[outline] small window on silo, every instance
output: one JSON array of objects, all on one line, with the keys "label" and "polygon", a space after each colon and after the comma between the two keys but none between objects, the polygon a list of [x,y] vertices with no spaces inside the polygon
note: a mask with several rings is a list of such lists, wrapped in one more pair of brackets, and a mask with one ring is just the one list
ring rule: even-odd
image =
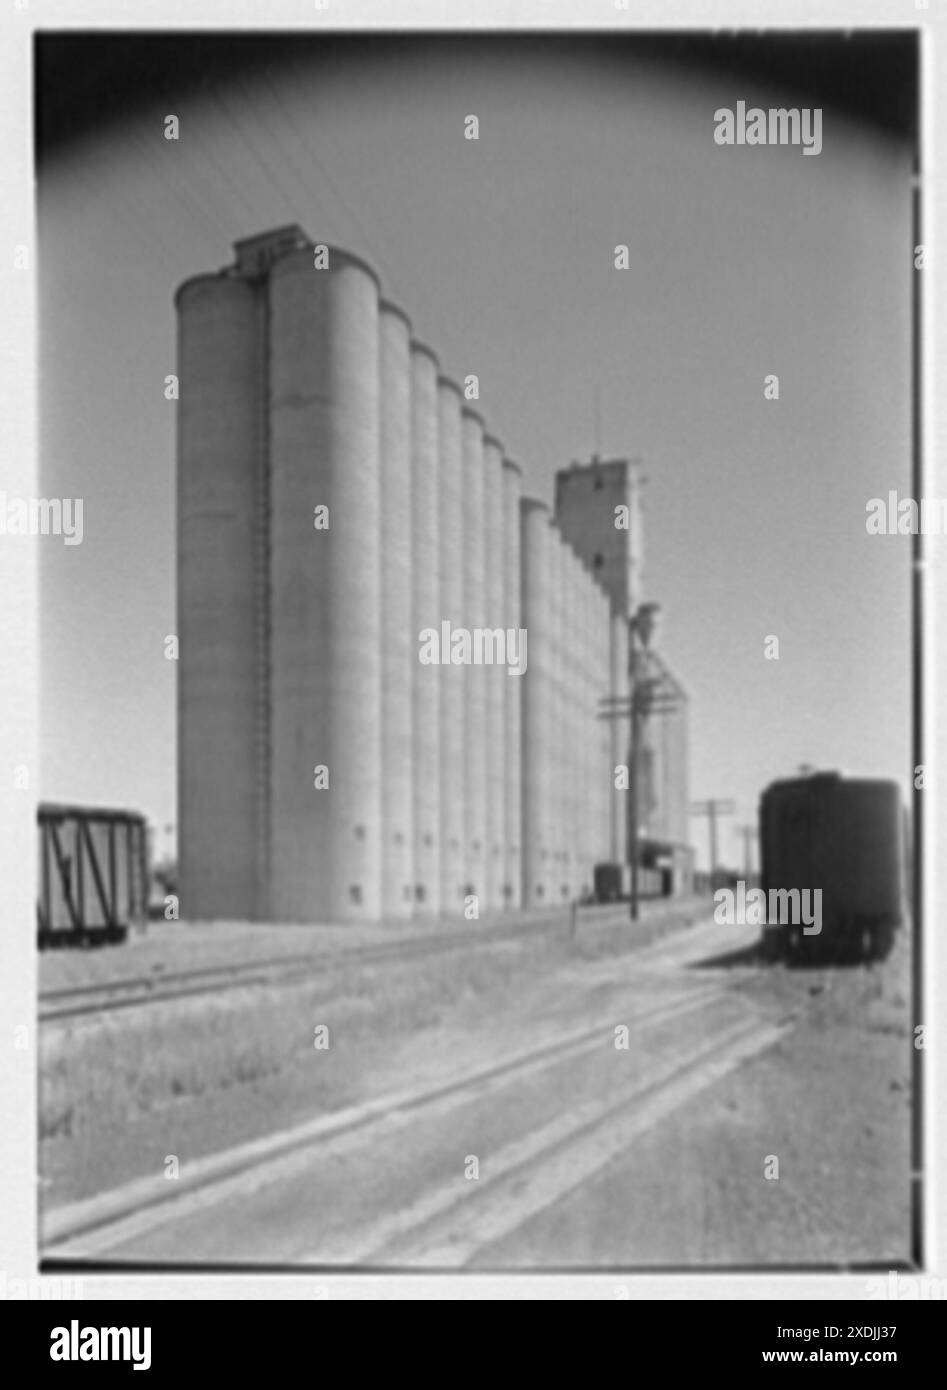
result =
[{"label": "small window on silo", "polygon": [[595,554],[593,563],[595,569],[601,568],[604,562],[604,557],[600,554]]},{"label": "small window on silo", "polygon": [[360,885],[350,885],[350,899],[354,904],[359,905],[362,903],[362,890]]}]

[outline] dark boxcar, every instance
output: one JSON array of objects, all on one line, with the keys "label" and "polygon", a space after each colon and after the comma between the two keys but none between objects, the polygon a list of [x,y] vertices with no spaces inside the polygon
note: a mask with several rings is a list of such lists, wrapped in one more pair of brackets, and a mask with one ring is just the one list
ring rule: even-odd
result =
[{"label": "dark boxcar", "polygon": [[905,913],[906,876],[904,822],[899,787],[891,781],[844,778],[834,772],[774,783],[762,795],[760,806],[761,885],[768,898],[772,890],[809,890],[812,905],[814,890],[821,890],[821,933],[807,935],[802,922],[770,922],[765,934],[769,944],[790,955],[842,959],[869,959],[886,954]]},{"label": "dark boxcar", "polygon": [[39,845],[38,937],[40,947],[93,944],[122,941],[132,923],[140,924],[146,920],[149,872],[146,824],[141,814],[97,808],[41,804],[38,809]]}]

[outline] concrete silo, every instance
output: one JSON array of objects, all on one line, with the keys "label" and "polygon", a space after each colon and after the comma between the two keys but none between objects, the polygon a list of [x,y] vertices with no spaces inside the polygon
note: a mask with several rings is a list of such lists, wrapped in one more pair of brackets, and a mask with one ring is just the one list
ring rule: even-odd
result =
[{"label": "concrete silo", "polygon": [[[468,664],[460,668],[463,680],[463,731],[466,801],[466,838],[464,844],[464,873],[466,892],[477,895],[482,910],[486,905],[487,767],[486,725],[487,687],[487,668],[481,663]],[[463,524],[462,537],[464,626],[472,633],[485,627],[484,478],[484,426],[481,416],[466,406],[462,412],[462,454]]]},{"label": "concrete silo", "polygon": [[178,825],[181,913],[188,918],[253,918],[266,913],[266,745],[260,734],[266,719],[266,625],[258,601],[257,577],[267,543],[264,454],[265,291],[236,276],[207,275],[186,282],[175,297],[178,311],[178,622],[180,657],[178,688]]},{"label": "concrete silo", "polygon": [[[441,911],[462,915],[465,881],[464,853],[467,845],[464,737],[463,733],[465,666],[440,663],[437,669],[440,680],[439,732],[441,840]],[[438,378],[439,522],[439,564],[441,588],[441,621],[453,629],[465,626],[463,575],[463,532],[466,513],[462,472],[461,422],[462,393],[458,384],[443,376]],[[441,663],[450,662],[451,651],[440,651]]]},{"label": "concrete silo", "polygon": [[589,571],[586,603],[588,642],[588,677],[586,696],[589,723],[589,781],[587,802],[588,832],[586,843],[587,877],[590,891],[594,889],[594,870],[596,863],[603,862],[608,858],[608,808],[609,804],[608,759],[608,724],[601,716],[608,691],[608,671],[607,648],[608,631],[607,600]]},{"label": "concrete silo", "polygon": [[563,542],[564,554],[563,638],[562,669],[564,717],[564,737],[562,756],[564,776],[563,817],[566,881],[570,901],[575,896],[578,873],[578,807],[581,790],[582,731],[578,726],[578,704],[576,696],[576,681],[580,660],[577,627],[577,594],[576,557],[567,543]]},{"label": "concrete silo", "polygon": [[487,906],[494,911],[505,906],[504,894],[506,841],[505,757],[506,686],[521,679],[509,674],[504,601],[505,534],[503,510],[503,452],[501,444],[492,435],[484,438],[484,515],[483,544],[485,584],[485,626],[496,634],[503,633],[503,662],[485,668],[485,759],[486,781],[485,890]]},{"label": "concrete silo", "polygon": [[523,906],[532,908],[549,906],[555,899],[552,892],[551,830],[553,825],[552,790],[549,760],[553,742],[552,593],[555,536],[549,524],[549,507],[533,498],[520,499],[521,593],[522,626],[528,631],[528,668],[520,679],[522,693],[522,827]]},{"label": "concrete silo", "polygon": [[[594,862],[604,862],[610,860],[612,845],[613,765],[611,761],[613,721],[602,719],[598,722],[598,824],[599,828]],[[608,596],[596,585],[595,596],[597,616],[597,662],[598,680],[595,695],[598,708],[605,712],[608,707],[602,703],[608,699],[610,692],[611,609]]]},{"label": "concrete silo", "polygon": [[550,522],[551,565],[550,602],[550,653],[551,727],[547,758],[551,785],[550,806],[551,816],[550,837],[553,862],[553,900],[559,906],[568,900],[566,819],[568,794],[567,774],[568,734],[565,717],[564,687],[566,606],[566,546],[554,522]]},{"label": "concrete silo", "polygon": [[419,914],[437,914],[441,901],[440,861],[442,840],[440,770],[440,710],[443,672],[440,666],[422,665],[419,659],[419,635],[424,628],[439,631],[443,612],[440,581],[439,527],[438,362],[431,350],[417,342],[411,343],[411,408],[412,498],[411,535],[413,592],[412,617],[413,667],[413,745],[414,753],[413,808],[415,903]]},{"label": "concrete silo", "polygon": [[571,893],[573,898],[580,897],[585,886],[585,849],[584,838],[586,831],[585,799],[590,778],[591,725],[587,718],[584,696],[584,687],[588,674],[587,631],[583,623],[582,605],[585,592],[583,567],[571,548],[567,548],[569,567],[569,639],[566,655],[566,691],[568,706],[568,720],[571,734],[573,783],[568,801],[568,825],[571,860]]},{"label": "concrete silo", "polygon": [[[510,909],[522,906],[522,864],[521,845],[522,823],[522,695],[524,675],[506,677],[502,683],[504,716],[503,761],[504,771],[504,858],[503,901]],[[518,465],[509,459],[504,459],[502,472],[503,544],[503,590],[500,621],[505,629],[516,631],[518,644],[521,619],[520,499],[522,488],[522,475]],[[527,636],[525,655],[528,671],[531,653]],[[524,654],[518,645],[519,659],[522,664]]]},{"label": "concrete silo", "polygon": [[608,693],[607,637],[608,633],[607,600],[594,579],[590,579],[588,599],[589,609],[590,658],[589,705],[592,721],[592,776],[590,786],[589,884],[594,890],[594,870],[596,863],[603,862],[608,858],[608,724],[600,716],[604,711],[604,701]]},{"label": "concrete silo", "polygon": [[587,897],[591,887],[592,798],[595,788],[595,737],[596,731],[591,705],[592,643],[591,620],[591,580],[585,567],[580,562],[576,577],[576,635],[578,643],[578,655],[576,665],[576,722],[580,739],[580,762],[581,780],[576,789],[577,897]]},{"label": "concrete silo", "polygon": [[[627,767],[629,756],[630,724],[626,717],[614,717],[609,721],[610,737],[610,841],[609,858],[613,863],[625,864],[628,860],[628,790],[615,789],[616,767]],[[613,604],[609,622],[609,681],[610,709],[613,715],[618,708],[618,701],[627,698],[629,689],[628,664],[628,622],[624,612],[615,612]]]},{"label": "concrete silo", "polygon": [[[315,269],[311,248],[277,259],[270,273],[270,388],[272,767],[272,912],[277,919],[327,921],[379,917],[381,908],[381,722],[379,396],[379,314],[377,278],[360,260],[330,248],[328,269]],[[328,507],[327,527],[315,528],[319,507]],[[328,768],[328,785],[313,771]]]},{"label": "concrete silo", "polygon": [[384,301],[380,305],[379,336],[380,442],[381,650],[381,778],[382,812],[381,899],[384,916],[404,917],[412,914],[414,901],[414,806],[413,705],[415,668],[419,665],[417,636],[413,623],[412,556],[412,446],[410,321],[396,306]]}]

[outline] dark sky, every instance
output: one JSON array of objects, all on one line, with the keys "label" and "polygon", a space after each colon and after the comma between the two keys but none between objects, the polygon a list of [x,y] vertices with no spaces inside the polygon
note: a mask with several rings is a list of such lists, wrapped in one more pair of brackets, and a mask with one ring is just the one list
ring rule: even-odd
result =
[{"label": "dark sky", "polygon": [[[422,41],[436,59],[437,50],[456,52],[458,46],[472,57],[495,45],[522,45],[539,55],[558,48],[574,53],[584,47],[601,58],[603,48],[619,62],[629,46],[678,70],[691,68],[720,77],[766,79],[799,95],[799,104],[835,109],[897,137],[916,139],[919,44],[917,30],[897,30],[708,34],[690,32],[606,34],[428,34]],[[378,53],[391,44],[420,42],[414,34],[152,33],[52,33],[36,35],[36,135],[38,160],[102,123],[127,115],[169,89],[181,94],[217,84],[266,62],[271,67],[305,58],[308,51]]]}]

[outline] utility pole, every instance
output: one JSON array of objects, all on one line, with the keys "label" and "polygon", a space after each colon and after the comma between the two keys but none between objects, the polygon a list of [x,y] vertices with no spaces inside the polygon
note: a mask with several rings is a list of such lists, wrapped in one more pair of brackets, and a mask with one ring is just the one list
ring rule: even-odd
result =
[{"label": "utility pole", "polygon": [[752,842],[758,833],[756,825],[744,825],[736,827],[744,842],[744,876],[745,880],[748,886],[752,876]]},{"label": "utility pole", "polygon": [[602,711],[598,717],[606,719],[629,718],[631,723],[629,757],[630,789],[628,834],[630,863],[630,917],[634,922],[639,916],[639,845],[640,799],[639,766],[642,744],[643,721],[650,716],[667,714],[680,706],[679,692],[651,645],[660,605],[652,602],[639,604],[637,611],[628,618],[629,648],[628,662],[629,696],[607,698],[601,701]]},{"label": "utility pole", "polygon": [[706,801],[692,803],[690,809],[691,815],[698,815],[707,816],[709,821],[711,891],[715,890],[717,865],[717,815],[734,814],[736,807],[732,800],[710,799]]}]

